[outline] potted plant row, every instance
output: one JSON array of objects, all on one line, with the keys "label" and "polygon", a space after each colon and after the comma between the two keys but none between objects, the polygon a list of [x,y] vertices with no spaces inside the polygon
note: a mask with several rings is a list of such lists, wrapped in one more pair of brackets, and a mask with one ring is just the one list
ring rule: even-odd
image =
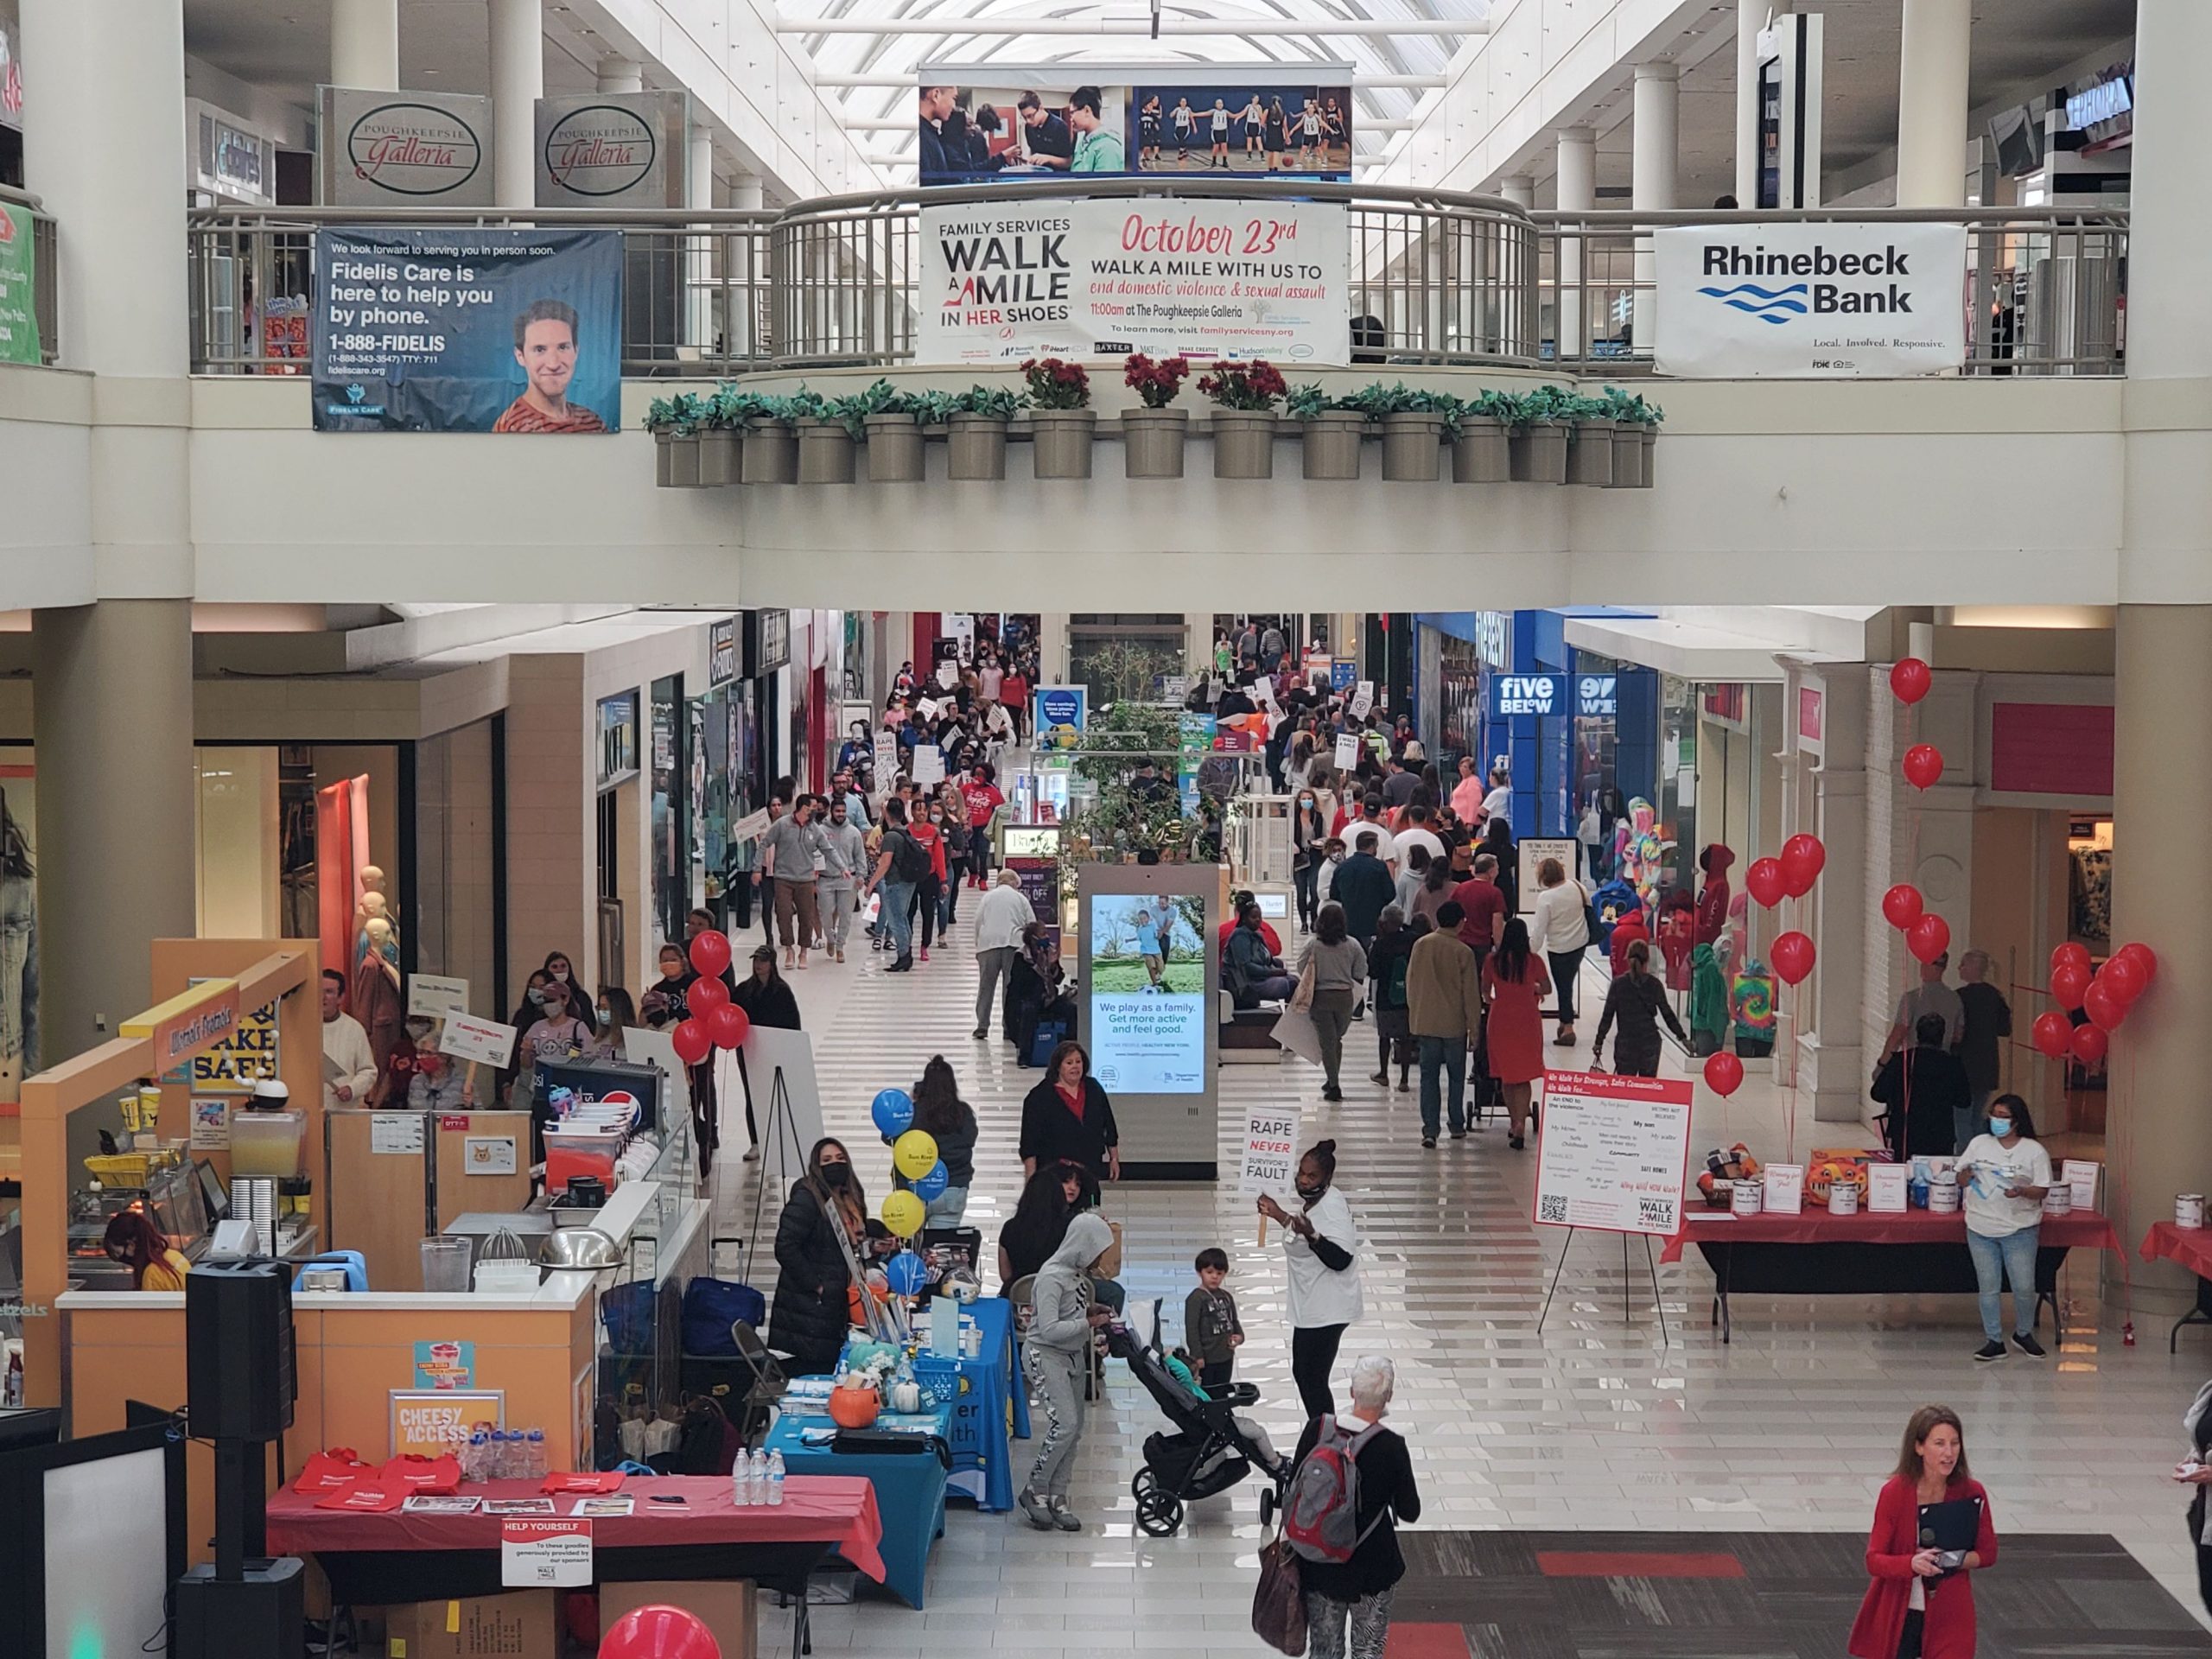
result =
[{"label": "potted plant row", "polygon": [[1214,442],[1214,475],[1218,479],[1254,480],[1271,478],[1276,405],[1289,391],[1281,373],[1262,359],[1247,362],[1217,361],[1198,381],[1198,390],[1216,405],[1211,422]]}]

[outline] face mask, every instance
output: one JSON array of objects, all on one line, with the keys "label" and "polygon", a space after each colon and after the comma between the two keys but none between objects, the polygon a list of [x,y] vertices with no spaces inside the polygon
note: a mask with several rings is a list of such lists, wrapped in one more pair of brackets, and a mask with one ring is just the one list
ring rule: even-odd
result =
[{"label": "face mask", "polygon": [[1301,1181],[1295,1184],[1295,1191],[1301,1198],[1310,1202],[1318,1199],[1326,1190],[1325,1185],[1310,1185]]},{"label": "face mask", "polygon": [[850,1166],[841,1163],[829,1163],[821,1166],[822,1179],[833,1189],[842,1189],[849,1183],[851,1174]]},{"label": "face mask", "polygon": [[571,976],[569,969],[548,970],[553,978],[567,984]]},{"label": "face mask", "polygon": [[610,1011],[607,1006],[601,1004],[596,1007],[596,1017],[603,1022],[610,1018]]},{"label": "face mask", "polygon": [[528,999],[534,1006],[543,1007],[547,1000],[546,994],[542,988],[532,988],[528,992]]},{"label": "face mask", "polygon": [[1987,1121],[1991,1134],[1998,1138],[2001,1139],[2010,1135],[2014,1128],[2011,1119],[1993,1116]]}]

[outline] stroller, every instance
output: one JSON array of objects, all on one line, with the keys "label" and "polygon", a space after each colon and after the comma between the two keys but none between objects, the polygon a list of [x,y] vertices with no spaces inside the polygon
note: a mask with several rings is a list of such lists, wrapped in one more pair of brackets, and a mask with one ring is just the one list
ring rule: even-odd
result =
[{"label": "stroller", "polygon": [[1261,1498],[1263,1525],[1281,1500],[1282,1486],[1291,1471],[1288,1459],[1274,1456],[1237,1426],[1235,1413],[1256,1402],[1259,1390],[1250,1383],[1231,1383],[1224,1394],[1212,1399],[1199,1399],[1169,1370],[1160,1335],[1160,1301],[1154,1300],[1151,1342],[1141,1346],[1126,1325],[1109,1328],[1109,1352],[1126,1361],[1174,1427],[1173,1432],[1149,1434],[1143,1446],[1144,1465],[1132,1480],[1137,1525],[1146,1535],[1165,1538],[1180,1529],[1185,1501],[1212,1497],[1239,1483],[1254,1466],[1259,1468],[1270,1484]]}]

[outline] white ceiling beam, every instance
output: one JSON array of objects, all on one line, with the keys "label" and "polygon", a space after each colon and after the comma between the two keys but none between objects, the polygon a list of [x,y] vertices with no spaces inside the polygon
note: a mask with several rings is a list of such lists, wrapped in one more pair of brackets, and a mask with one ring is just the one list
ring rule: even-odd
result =
[{"label": "white ceiling beam", "polygon": [[[842,124],[848,131],[915,133],[917,129],[916,118],[859,118],[844,119]],[[1356,133],[1386,133],[1413,130],[1419,123],[1415,117],[1384,118],[1361,116],[1355,120],[1354,126]]]},{"label": "white ceiling beam", "polygon": [[[1040,36],[1044,35],[1155,37],[1154,21],[1148,17],[1109,18],[803,18],[779,16],[775,25],[779,34],[803,35]],[[1382,37],[1401,36],[1459,37],[1488,34],[1487,21],[1410,19],[1389,20],[1230,21],[1160,19],[1156,37],[1262,38],[1327,36]]]},{"label": "white ceiling beam", "polygon": [[[914,91],[918,79],[916,72],[902,73],[848,74],[820,73],[814,76],[812,84],[820,88],[868,88]],[[1353,89],[1361,91],[1376,88],[1440,89],[1448,85],[1448,77],[1442,74],[1358,74],[1352,76]],[[1255,70],[1254,79],[1266,79],[1255,72],[1279,67],[1295,68],[1296,64],[1279,65],[1258,61],[1224,67],[1224,70]],[[938,66],[945,69],[970,69],[988,78],[996,67],[987,62],[967,65]]]}]

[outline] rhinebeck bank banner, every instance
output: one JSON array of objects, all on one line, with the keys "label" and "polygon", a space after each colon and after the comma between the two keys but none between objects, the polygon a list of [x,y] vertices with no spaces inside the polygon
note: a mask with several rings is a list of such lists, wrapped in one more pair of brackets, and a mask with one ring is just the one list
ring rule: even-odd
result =
[{"label": "rhinebeck bank banner", "polygon": [[920,319],[916,360],[940,364],[1016,363],[1035,355],[1104,360],[1133,354],[1327,365],[1347,362],[1350,343],[1348,216],[1342,204],[1220,200],[982,202],[921,208]]}]

